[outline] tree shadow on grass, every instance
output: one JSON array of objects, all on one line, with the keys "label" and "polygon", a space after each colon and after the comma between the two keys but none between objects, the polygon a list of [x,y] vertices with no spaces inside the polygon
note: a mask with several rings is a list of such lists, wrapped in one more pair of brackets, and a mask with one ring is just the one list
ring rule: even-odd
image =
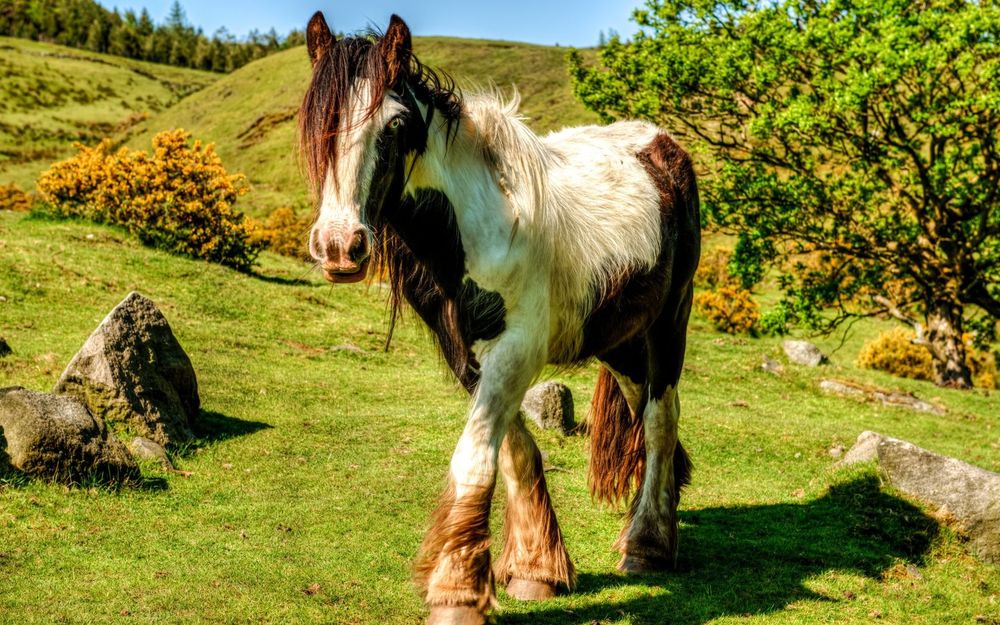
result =
[{"label": "tree shadow on grass", "polygon": [[801,600],[827,601],[835,600],[807,589],[803,581],[833,570],[877,578],[900,560],[921,564],[939,531],[936,523],[910,503],[882,492],[874,475],[833,486],[823,498],[803,504],[783,504],[681,511],[680,552],[677,572],[628,578],[615,574],[581,574],[575,595],[594,595],[614,588],[643,584],[663,590],[654,595],[569,608],[552,604],[527,614],[502,616],[502,625],[534,623],[602,623],[629,615],[634,623],[649,624],[698,625],[722,616],[765,614],[782,610],[789,604]]}]

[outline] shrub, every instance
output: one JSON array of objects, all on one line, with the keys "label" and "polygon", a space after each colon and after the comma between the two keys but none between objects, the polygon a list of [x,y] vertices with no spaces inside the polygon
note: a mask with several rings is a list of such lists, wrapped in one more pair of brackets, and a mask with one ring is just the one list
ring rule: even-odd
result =
[{"label": "shrub", "polygon": [[857,362],[858,367],[884,371],[896,376],[920,380],[933,380],[933,366],[931,354],[927,348],[912,342],[915,336],[913,332],[901,327],[895,327],[882,333],[874,339],[864,344],[859,354]]},{"label": "shrub", "polygon": [[263,246],[276,253],[287,256],[306,260],[310,258],[307,246],[307,240],[312,221],[309,215],[297,215],[293,209],[286,207],[281,207],[272,212],[263,223],[256,223],[256,236]]},{"label": "shrub", "polygon": [[[859,354],[857,362],[859,367],[884,371],[896,376],[920,380],[933,380],[933,362],[930,352],[925,346],[913,343],[915,333],[905,328],[897,327],[886,331],[864,345]],[[972,344],[971,336],[964,336],[966,347],[966,363],[971,370],[974,386],[982,388],[997,388],[997,369],[995,356],[987,351],[976,350]]]},{"label": "shrub", "polygon": [[152,141],[153,154],[121,148],[113,153],[109,139],[90,149],[78,144],[79,153],[70,159],[53,165],[38,181],[39,198],[57,215],[82,217],[100,222],[118,224],[138,235],[142,242],[169,251],[220,263],[244,271],[252,266],[261,246],[254,238],[252,224],[232,205],[249,189],[243,175],[228,175],[212,145],[190,140],[190,134],[182,130],[160,132]]},{"label": "shrub", "polygon": [[11,183],[6,185],[0,184],[0,210],[7,210],[23,212],[29,211],[34,204],[34,199],[31,194],[23,191],[15,184]]},{"label": "shrub", "polygon": [[714,289],[721,286],[733,285],[737,282],[730,273],[729,266],[733,253],[727,248],[717,248],[702,254],[696,273],[695,279],[698,286]]},{"label": "shrub", "polygon": [[695,303],[699,310],[714,323],[717,329],[730,334],[753,332],[760,317],[758,305],[753,299],[749,291],[734,286],[722,286],[715,290],[699,293],[695,298]]}]

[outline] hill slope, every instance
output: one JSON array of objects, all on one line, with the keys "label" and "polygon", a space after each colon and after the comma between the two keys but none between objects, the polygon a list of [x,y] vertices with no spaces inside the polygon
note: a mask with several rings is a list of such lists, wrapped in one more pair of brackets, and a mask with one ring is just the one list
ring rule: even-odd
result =
[{"label": "hill slope", "polygon": [[[303,207],[307,205],[306,191],[295,152],[295,116],[310,75],[310,68],[305,48],[296,48],[259,60],[223,78],[210,87],[187,98],[177,105],[137,126],[128,143],[133,147],[148,149],[152,135],[163,129],[183,127],[201,139],[214,142],[227,167],[247,175],[254,187],[254,192],[242,201],[243,210],[254,215],[264,214],[279,206]],[[414,39],[414,50],[424,63],[450,73],[462,87],[489,86],[490,82],[504,89],[515,84],[522,96],[522,112],[536,131],[545,132],[564,126],[595,122],[597,118],[574,99],[566,70],[565,49],[517,43],[431,37]]]},{"label": "hill slope", "polygon": [[0,184],[14,182],[26,190],[32,188],[37,175],[51,163],[72,153],[74,141],[93,143],[118,132],[148,115],[162,111],[185,96],[215,81],[217,74],[148,63],[19,39],[0,37]]},{"label": "hill slope", "polygon": [[[118,230],[79,222],[52,222],[0,211],[0,330],[15,352],[0,360],[0,384],[48,390],[95,325],[129,290],[139,290],[158,302],[196,368],[204,412],[197,443],[173,456],[189,477],[146,469],[147,488],[119,492],[0,480],[0,623],[24,625],[59,623],[350,623],[388,625],[422,622],[423,609],[410,581],[410,566],[463,424],[468,399],[443,374],[431,343],[411,317],[399,327],[392,349],[384,354],[384,292],[359,285],[332,288],[313,277],[301,281],[302,264],[264,254],[264,276],[254,277],[140,247]],[[994,623],[1000,594],[1000,570],[970,558],[959,538],[880,485],[872,468],[836,470],[826,450],[835,443],[850,444],[862,429],[878,430],[998,470],[996,399],[855,370],[843,354],[822,370],[789,366],[781,377],[759,370],[763,352],[778,357],[778,339],[738,339],[712,333],[696,318],[681,383],[683,411],[679,432],[697,467],[681,503],[680,571],[629,579],[613,573],[617,555],[611,548],[623,515],[590,502],[586,481],[587,438],[542,432],[537,437],[547,456],[547,482],[581,582],[578,592],[538,604],[503,600],[501,623],[643,625],[713,623],[797,624],[826,623]],[[851,376],[941,399],[950,413],[936,416],[827,396],[817,389],[816,377]],[[589,366],[565,374],[582,415],[593,387],[595,369]],[[498,533],[505,503],[498,492],[492,527]]]}]

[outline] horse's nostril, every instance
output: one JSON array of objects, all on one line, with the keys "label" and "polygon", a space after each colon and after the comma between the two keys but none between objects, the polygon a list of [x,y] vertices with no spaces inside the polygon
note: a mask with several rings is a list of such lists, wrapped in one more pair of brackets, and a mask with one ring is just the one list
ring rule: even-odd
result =
[{"label": "horse's nostril", "polygon": [[354,233],[348,252],[348,256],[353,263],[359,263],[368,257],[369,253],[368,244],[368,238],[365,230],[359,230]]}]

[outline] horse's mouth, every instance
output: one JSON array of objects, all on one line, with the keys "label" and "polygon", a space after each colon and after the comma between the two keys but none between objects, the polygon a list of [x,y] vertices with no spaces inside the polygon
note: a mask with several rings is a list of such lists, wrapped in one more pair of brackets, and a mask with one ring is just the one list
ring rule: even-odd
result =
[{"label": "horse's mouth", "polygon": [[323,266],[323,274],[325,279],[335,284],[348,284],[362,281],[366,276],[371,257],[368,257],[359,264],[351,267],[340,267],[328,265]]}]

